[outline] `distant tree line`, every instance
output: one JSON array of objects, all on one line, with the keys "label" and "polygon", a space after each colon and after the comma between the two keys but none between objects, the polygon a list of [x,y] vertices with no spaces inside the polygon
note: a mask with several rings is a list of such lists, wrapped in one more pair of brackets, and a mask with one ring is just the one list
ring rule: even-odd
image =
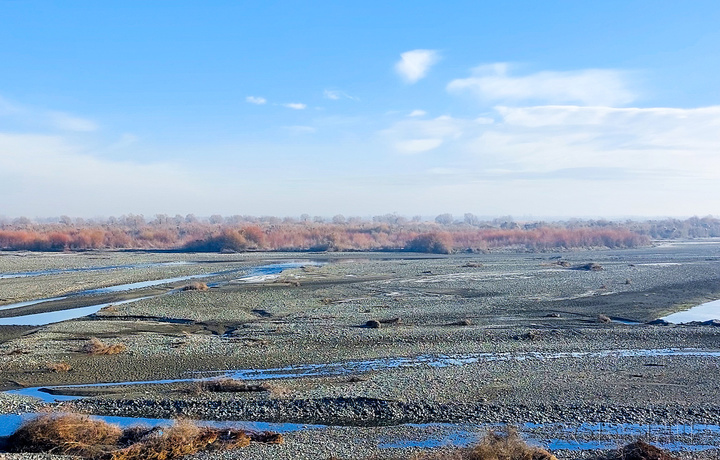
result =
[{"label": "distant tree line", "polygon": [[212,216],[200,219],[191,214],[171,216],[160,214],[148,219],[141,215],[126,215],[104,219],[82,219],[63,216],[53,219],[33,220],[26,218],[0,219],[0,249],[11,250],[56,251],[98,249],[164,249],[211,252],[265,250],[308,251],[346,251],[401,250],[440,253],[463,251],[484,251],[500,248],[511,248],[523,250],[542,250],[590,247],[625,248],[647,245],[653,239],[668,239],[720,237],[720,220],[712,217],[639,221],[582,220],[517,222],[510,216],[487,220],[468,213],[457,219],[450,214],[442,214],[430,220],[417,216],[409,219],[395,214],[380,215],[369,219],[336,215],[329,219],[303,214],[297,218],[268,216]]}]

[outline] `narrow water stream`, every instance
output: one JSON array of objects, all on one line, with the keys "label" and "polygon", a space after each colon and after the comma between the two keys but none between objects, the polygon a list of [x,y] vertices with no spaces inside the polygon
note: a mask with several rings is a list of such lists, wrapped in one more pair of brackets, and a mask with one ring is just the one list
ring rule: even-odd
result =
[{"label": "narrow water stream", "polygon": [[[81,291],[64,296],[26,301],[0,306],[0,310],[7,310],[67,299],[71,297],[81,297],[102,294],[110,294],[190,280],[215,277],[245,271],[245,268],[206,274],[200,274],[130,283],[107,287]],[[120,305],[177,292],[177,289],[166,293],[121,301],[97,304],[83,307],[67,309],[58,311],[0,318],[0,326],[15,325],[35,325],[40,326],[90,315],[109,305]],[[255,267],[250,270],[247,275],[242,276],[238,280],[248,283],[254,283],[265,282],[277,277],[282,271],[293,268],[297,268],[307,265],[318,265],[318,262],[309,261],[305,262],[290,262],[271,264]],[[217,287],[227,282],[209,283],[209,287]]]},{"label": "narrow water stream", "polygon": [[[574,451],[612,449],[640,438],[660,447],[673,451],[700,451],[720,448],[720,426],[700,424],[690,425],[595,424],[581,424],[575,425],[551,423],[545,424],[527,423],[517,426],[522,437],[532,445],[539,445],[552,451],[563,450]],[[382,449],[417,448],[431,448],[447,446],[464,447],[475,443],[487,430],[504,430],[505,424],[427,423],[377,427],[362,432],[362,437],[372,436],[371,442]],[[201,420],[198,424],[222,428],[232,428],[255,432],[272,431],[284,434],[310,430],[352,429],[354,428],[312,424],[279,423],[244,421],[223,421]],[[118,425],[123,428],[140,425],[148,427],[171,426],[175,421],[168,419],[123,417],[116,416],[92,416],[94,418]],[[39,414],[0,415],[0,437],[14,433],[24,421],[34,418]]]},{"label": "narrow water stream", "polygon": [[604,350],[589,352],[528,352],[506,353],[477,353],[457,355],[423,355],[412,357],[399,357],[317,364],[307,364],[265,369],[243,369],[196,372],[192,374],[202,374],[204,377],[192,377],[177,379],[116,382],[38,387],[32,387],[7,391],[7,393],[35,397],[47,402],[53,402],[79,399],[79,397],[59,394],[49,394],[48,389],[55,393],[62,393],[62,389],[164,384],[179,383],[208,380],[212,378],[230,378],[242,380],[269,380],[341,375],[352,375],[376,371],[383,371],[402,368],[463,366],[481,362],[500,361],[552,360],[573,359],[640,357],[702,357],[720,359],[720,351],[711,351],[707,350],[667,348],[668,349],[626,349]]}]

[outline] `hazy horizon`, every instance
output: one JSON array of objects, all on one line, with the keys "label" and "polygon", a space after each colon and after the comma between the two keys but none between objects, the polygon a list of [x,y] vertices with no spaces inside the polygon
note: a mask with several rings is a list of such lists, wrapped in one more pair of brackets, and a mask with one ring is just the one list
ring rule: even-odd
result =
[{"label": "hazy horizon", "polygon": [[444,213],[540,220],[579,218],[635,219],[720,215],[720,91],[715,77],[720,73],[720,4],[709,0],[693,2],[609,1],[600,3],[520,0],[496,5],[464,1],[412,5],[372,1],[355,4],[284,2],[251,4],[222,1],[209,3],[175,2],[171,4],[25,1],[1,3],[0,58],[8,71],[0,73],[0,214],[14,217],[58,216],[183,215],[369,216],[387,214],[434,216]]}]

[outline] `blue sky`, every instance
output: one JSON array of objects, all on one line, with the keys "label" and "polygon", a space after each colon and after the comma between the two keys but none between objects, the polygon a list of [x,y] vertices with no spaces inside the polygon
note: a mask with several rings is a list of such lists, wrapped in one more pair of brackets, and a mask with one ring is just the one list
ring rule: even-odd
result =
[{"label": "blue sky", "polygon": [[105,216],[125,213],[299,215],[369,215],[396,212],[404,215],[472,212],[479,215],[550,216],[676,216],[720,214],[720,3],[713,1],[618,1],[282,2],[82,2],[0,1],[0,216]]}]

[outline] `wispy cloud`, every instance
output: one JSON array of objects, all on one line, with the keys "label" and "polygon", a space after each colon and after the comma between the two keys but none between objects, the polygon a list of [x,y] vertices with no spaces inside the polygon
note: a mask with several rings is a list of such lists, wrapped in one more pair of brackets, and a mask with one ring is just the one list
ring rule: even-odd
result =
[{"label": "wispy cloud", "polygon": [[446,116],[443,116],[428,120],[402,120],[380,133],[388,140],[397,152],[408,154],[416,154],[436,149],[448,141],[458,139],[464,132],[467,121]]},{"label": "wispy cloud", "polygon": [[421,117],[426,115],[427,113],[426,111],[422,110],[414,110],[407,115],[410,117]]},{"label": "wispy cloud", "polygon": [[420,49],[408,51],[401,54],[401,59],[395,65],[395,70],[405,82],[411,84],[416,82],[425,77],[430,68],[439,61],[440,57],[438,52],[434,50]]},{"label": "wispy cloud", "polygon": [[335,90],[325,89],[323,94],[324,98],[332,100],[348,99],[353,100],[358,100],[358,98],[350,95],[343,91],[339,90]]},{"label": "wispy cloud", "polygon": [[504,62],[476,67],[471,77],[452,80],[447,86],[448,91],[455,93],[470,92],[483,101],[492,102],[511,102],[565,104],[569,103],[585,105],[603,105],[614,106],[627,104],[636,99],[636,94],[629,89],[628,73],[616,70],[598,69],[590,69],[575,71],[544,71],[522,76],[509,75],[510,66]]},{"label": "wispy cloud", "polygon": [[286,104],[281,104],[282,106],[296,110],[302,110],[306,109],[307,105],[303,103],[284,103]]},{"label": "wispy cloud", "polygon": [[246,98],[246,102],[253,104],[259,105],[263,105],[267,103],[267,100],[263,97],[251,96],[247,96]]},{"label": "wispy cloud", "polygon": [[10,117],[14,122],[35,128],[65,131],[84,132],[89,132],[98,130],[98,126],[95,121],[66,112],[39,108],[23,105],[12,102],[0,97],[0,116]]}]

